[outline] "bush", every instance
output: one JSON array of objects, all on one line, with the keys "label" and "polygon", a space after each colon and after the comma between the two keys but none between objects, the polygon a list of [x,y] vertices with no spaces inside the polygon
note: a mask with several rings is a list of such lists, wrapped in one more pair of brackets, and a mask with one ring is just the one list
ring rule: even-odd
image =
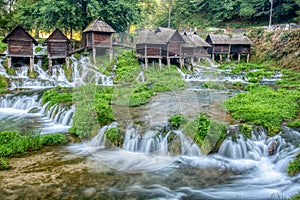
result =
[{"label": "bush", "polygon": [[217,82],[212,81],[208,81],[206,82],[202,85],[206,88],[219,90],[223,90],[226,89],[225,85]]},{"label": "bush", "polygon": [[67,140],[66,136],[60,133],[55,133],[57,134],[52,134],[42,135],[41,138],[42,145],[46,145],[50,146],[51,145],[55,145],[65,143],[67,142]]},{"label": "bush", "polygon": [[73,100],[72,93],[73,95],[73,93],[72,89],[67,88],[63,88],[58,86],[58,87],[49,90],[43,93],[42,99],[42,103],[45,104],[48,102],[50,102],[48,106],[48,108],[56,104],[62,104],[60,103],[68,104],[72,104]]},{"label": "bush", "polygon": [[114,146],[118,147],[122,146],[123,137],[118,129],[119,128],[112,127],[114,128],[108,128],[110,129],[106,130],[105,135],[106,135],[106,139],[111,142]]},{"label": "bush", "polygon": [[177,128],[178,128],[182,125],[187,123],[188,121],[188,119],[184,116],[181,114],[176,114],[178,115],[174,115],[169,118],[169,121],[172,127]]},{"label": "bush", "polygon": [[300,128],[300,119],[297,119],[291,122],[287,123],[287,126],[293,128]]},{"label": "bush", "polygon": [[242,124],[240,127],[240,131],[242,135],[243,134],[246,138],[251,139],[252,137],[252,131],[251,133],[252,129],[252,126],[246,124]]}]

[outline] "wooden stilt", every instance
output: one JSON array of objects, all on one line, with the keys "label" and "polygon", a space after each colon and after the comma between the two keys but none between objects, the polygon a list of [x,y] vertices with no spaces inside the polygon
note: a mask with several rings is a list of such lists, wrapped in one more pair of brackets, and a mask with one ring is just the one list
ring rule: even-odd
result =
[{"label": "wooden stilt", "polygon": [[219,55],[220,61],[221,64],[222,62],[222,54]]},{"label": "wooden stilt", "polygon": [[162,61],[163,60],[159,59],[159,68],[162,69]]},{"label": "wooden stilt", "polygon": [[93,59],[94,65],[96,62],[96,49],[97,48],[93,47]]},{"label": "wooden stilt", "polygon": [[109,57],[110,63],[113,59],[113,51],[114,50],[110,49],[109,53]]},{"label": "wooden stilt", "polygon": [[167,64],[170,69],[170,58],[167,58]]},{"label": "wooden stilt", "polygon": [[247,64],[249,62],[250,58],[250,54],[247,54]]},{"label": "wooden stilt", "polygon": [[34,57],[30,57],[30,72],[33,72],[34,62]]},{"label": "wooden stilt", "polygon": [[12,66],[12,57],[9,56],[8,59],[8,68],[11,68]]},{"label": "wooden stilt", "polygon": [[230,54],[228,54],[227,57],[227,62],[230,62]]},{"label": "wooden stilt", "polygon": [[69,69],[69,57],[66,57],[65,60],[66,64],[66,68]]},{"label": "wooden stilt", "polygon": [[238,54],[238,63],[240,63],[240,60],[241,56],[242,55]]},{"label": "wooden stilt", "polygon": [[145,58],[145,67],[147,70],[148,66],[148,58]]},{"label": "wooden stilt", "polygon": [[212,54],[212,62],[216,61],[215,60],[215,56],[216,55]]},{"label": "wooden stilt", "polygon": [[52,58],[49,58],[48,61],[48,65],[50,66],[48,66],[50,73],[52,73],[52,69],[53,63],[52,62]]}]

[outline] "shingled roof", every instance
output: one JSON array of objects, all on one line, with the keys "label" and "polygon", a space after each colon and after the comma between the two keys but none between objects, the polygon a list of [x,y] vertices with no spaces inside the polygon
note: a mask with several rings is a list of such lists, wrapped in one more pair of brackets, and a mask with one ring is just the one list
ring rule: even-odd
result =
[{"label": "shingled roof", "polygon": [[24,29],[21,25],[17,25],[2,41],[2,42],[6,43],[8,42],[8,38],[10,38],[15,32],[20,31],[21,31],[21,33],[26,35],[28,38],[28,39],[32,40],[32,42],[36,45],[39,43]]},{"label": "shingled roof", "polygon": [[195,47],[211,47],[211,45],[209,44],[203,39],[198,35],[197,34],[196,32],[185,32],[186,37],[193,43]]},{"label": "shingled roof", "polygon": [[112,27],[105,22],[100,20],[98,18],[94,20],[83,30],[83,34],[85,32],[99,32],[114,33],[116,32]]},{"label": "shingled roof", "polygon": [[159,27],[158,29],[157,27],[156,33],[161,39],[162,40],[166,43],[169,42],[169,41],[176,32],[176,30],[168,28]]},{"label": "shingled roof", "polygon": [[231,44],[241,45],[245,44],[246,45],[250,45],[254,43],[244,34],[235,34],[237,35],[233,35],[231,39]]},{"label": "shingled roof", "polygon": [[44,43],[48,43],[54,36],[58,34],[58,37],[60,40],[67,41],[65,42],[70,43],[70,40],[64,35],[66,34],[63,34],[57,27],[45,41]]},{"label": "shingled roof", "polygon": [[141,31],[138,36],[136,42],[136,44],[165,44],[155,33],[150,30],[143,30],[145,31]]},{"label": "shingled roof", "polygon": [[212,44],[229,44],[227,45],[231,44],[232,41],[231,40],[229,36],[228,35],[220,34],[210,34],[206,37],[208,38],[209,36],[212,42]]}]

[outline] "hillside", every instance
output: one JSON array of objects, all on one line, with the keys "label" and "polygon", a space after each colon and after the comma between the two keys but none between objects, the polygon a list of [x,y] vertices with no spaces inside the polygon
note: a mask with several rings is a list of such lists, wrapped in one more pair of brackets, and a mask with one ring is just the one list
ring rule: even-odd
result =
[{"label": "hillside", "polygon": [[284,68],[288,68],[294,70],[300,71],[300,29],[284,30],[273,31],[269,32],[262,29],[253,29],[248,32],[248,35],[252,40],[255,44],[252,53],[253,53],[252,58],[253,60],[261,62],[266,61],[275,61],[279,65]]}]

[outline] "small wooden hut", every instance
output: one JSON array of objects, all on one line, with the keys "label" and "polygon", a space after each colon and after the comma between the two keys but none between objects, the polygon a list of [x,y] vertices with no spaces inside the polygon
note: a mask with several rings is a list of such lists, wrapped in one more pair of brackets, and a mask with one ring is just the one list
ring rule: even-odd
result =
[{"label": "small wooden hut", "polygon": [[158,29],[157,27],[156,33],[165,44],[163,47],[162,54],[162,56],[167,58],[167,62],[169,67],[170,65],[170,59],[179,59],[180,65],[181,66],[183,66],[184,62],[184,59],[182,51],[182,46],[185,42],[181,35],[177,30],[166,28],[159,27]]},{"label": "small wooden hut", "polygon": [[209,34],[206,39],[205,41],[211,45],[210,49],[209,47],[208,49],[208,53],[211,54],[213,62],[215,59],[215,55],[219,55],[220,57],[220,61],[222,61],[222,55],[226,54],[229,59],[230,53],[230,48],[231,40],[229,36],[228,35],[218,34]]},{"label": "small wooden hut", "polygon": [[182,36],[185,41],[185,42],[182,49],[184,57],[190,59],[190,60],[192,63],[196,61],[194,60],[201,57],[206,57],[207,55],[207,49],[211,46],[195,32],[184,32],[182,35]]},{"label": "small wooden hut", "polygon": [[244,34],[240,34],[236,35],[232,35],[234,36],[231,38],[231,44],[230,53],[233,54],[237,54],[238,56],[238,63],[240,62],[240,58],[242,54],[246,54],[247,56],[247,62],[249,62],[250,55],[251,51],[251,45],[254,43]]},{"label": "small wooden hut", "polygon": [[48,56],[49,62],[49,69],[52,69],[52,61],[54,60],[61,59],[65,59],[65,62],[68,69],[69,67],[69,62],[70,44],[71,42],[70,41],[57,27],[52,33],[45,41],[45,42],[47,45]]},{"label": "small wooden hut", "polygon": [[145,63],[146,69],[148,66],[148,59],[152,58],[154,59],[158,59],[160,68],[161,68],[162,52],[163,45],[165,44],[155,33],[150,30],[144,30],[146,31],[141,31],[138,36],[136,42],[136,53],[137,51],[136,57],[139,58],[145,59]]},{"label": "small wooden hut", "polygon": [[83,31],[82,40],[83,38],[84,47],[87,49],[92,49],[93,55],[93,61],[96,62],[96,52],[98,48],[101,53],[101,54],[105,54],[108,50],[110,56],[110,60],[112,60],[112,36],[116,31],[109,25],[105,22],[102,21],[98,19],[96,19],[90,23]]},{"label": "small wooden hut", "polygon": [[14,58],[24,59],[24,57],[26,61],[29,60],[28,64],[30,65],[30,71],[33,71],[34,59],[33,44],[37,45],[38,44],[36,40],[27,32],[25,30],[22,26],[18,25],[3,39],[3,42],[8,44],[8,56],[7,54],[8,60],[8,65],[9,69],[12,65],[12,63]]}]

